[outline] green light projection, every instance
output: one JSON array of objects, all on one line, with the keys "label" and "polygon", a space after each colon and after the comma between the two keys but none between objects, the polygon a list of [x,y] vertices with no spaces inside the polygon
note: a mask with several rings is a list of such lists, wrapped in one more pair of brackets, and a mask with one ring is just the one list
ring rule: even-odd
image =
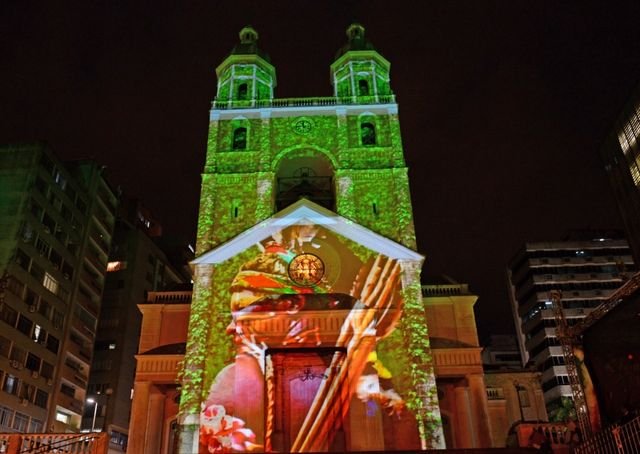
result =
[{"label": "green light projection", "polygon": [[[332,66],[336,97],[332,106],[318,107],[314,97],[297,100],[297,104],[312,106],[305,110],[275,107],[267,114],[251,107],[257,99],[273,105],[277,100],[271,100],[276,70],[257,55],[230,55],[218,68],[218,93],[210,121],[205,168],[203,173],[198,227],[197,254],[201,255],[274,214],[278,170],[289,158],[322,153],[333,165],[333,184],[335,188],[335,212],[415,251],[416,243],[407,170],[404,159],[397,108],[390,100],[393,95],[389,83],[389,63],[375,51],[352,51],[341,56]],[[181,414],[197,414],[208,385],[204,377],[214,377],[233,358],[233,347],[225,330],[231,318],[229,307],[229,282],[248,255],[242,254],[220,265],[197,267],[186,357],[183,369]],[[408,407],[415,412],[424,447],[441,446],[441,425],[433,363],[421,294],[419,268],[403,278],[404,314],[396,331],[382,342],[379,354],[406,384]],[[359,127],[364,120],[376,126],[376,145],[363,147]],[[232,150],[233,130],[240,126],[247,128],[247,146],[245,150]],[[371,258],[371,251],[355,244],[349,244],[362,261]],[[239,99],[237,89],[239,83],[245,83],[249,99]]]}]

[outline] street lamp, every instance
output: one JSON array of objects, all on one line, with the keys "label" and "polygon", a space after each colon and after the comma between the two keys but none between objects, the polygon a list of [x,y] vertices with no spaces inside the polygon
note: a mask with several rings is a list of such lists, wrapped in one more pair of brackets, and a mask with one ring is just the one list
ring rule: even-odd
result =
[{"label": "street lamp", "polygon": [[520,413],[520,421],[524,423],[524,415],[522,401],[520,392],[526,390],[526,388],[520,385],[518,382],[514,382],[515,387],[517,396],[519,409]]},{"label": "street lamp", "polygon": [[87,398],[86,402],[89,403],[93,403],[94,405],[93,419],[92,420],[91,432],[94,432],[95,430],[96,417],[97,417],[98,404],[97,399],[91,398]]}]

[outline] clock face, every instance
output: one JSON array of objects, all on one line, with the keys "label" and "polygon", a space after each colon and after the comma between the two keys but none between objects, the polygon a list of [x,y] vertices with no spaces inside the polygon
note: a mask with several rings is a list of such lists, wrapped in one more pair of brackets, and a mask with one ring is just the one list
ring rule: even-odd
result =
[{"label": "clock face", "polygon": [[307,134],[312,130],[313,126],[310,120],[306,119],[303,118],[295,122],[293,126],[294,131],[299,134]]},{"label": "clock face", "polygon": [[288,267],[288,273],[291,280],[296,284],[302,286],[311,286],[320,282],[325,273],[325,269],[324,264],[318,256],[308,253],[302,253],[293,258]]}]

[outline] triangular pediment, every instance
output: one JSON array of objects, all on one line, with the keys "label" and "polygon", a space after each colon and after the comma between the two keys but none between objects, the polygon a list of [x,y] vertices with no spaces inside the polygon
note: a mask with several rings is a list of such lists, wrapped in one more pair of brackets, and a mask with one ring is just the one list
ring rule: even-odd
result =
[{"label": "triangular pediment", "polygon": [[208,264],[219,264],[246,250],[265,238],[290,226],[298,224],[312,224],[317,225],[344,237],[372,251],[397,260],[419,262],[423,261],[424,257],[418,253],[396,242],[374,232],[319,205],[306,199],[302,199],[269,218],[248,229],[225,243],[203,254],[191,262],[193,265]]}]

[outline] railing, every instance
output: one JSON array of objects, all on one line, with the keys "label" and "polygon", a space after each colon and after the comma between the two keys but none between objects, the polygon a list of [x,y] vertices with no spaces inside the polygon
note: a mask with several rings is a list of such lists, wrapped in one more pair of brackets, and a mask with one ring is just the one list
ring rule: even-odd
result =
[{"label": "railing", "polygon": [[148,292],[147,299],[146,303],[154,303],[158,304],[167,303],[177,303],[190,304],[192,297],[192,291],[176,291],[172,292],[168,291],[169,292]]},{"label": "railing", "polygon": [[505,399],[504,395],[503,388],[487,388],[486,391],[488,400],[503,400]]},{"label": "railing", "polygon": [[378,96],[329,97],[288,98],[272,99],[250,100],[214,100],[212,103],[212,108],[221,110],[234,109],[267,108],[301,107],[318,106],[334,106],[347,105],[370,104],[390,104],[395,103],[395,95],[380,95]]},{"label": "railing", "polygon": [[40,454],[58,452],[77,454],[106,454],[108,451],[108,433],[76,434],[14,434],[2,433],[0,436],[0,453],[13,454]]},{"label": "railing", "polygon": [[574,452],[580,454],[628,453],[640,453],[640,416],[636,418],[624,424],[611,426],[596,433],[586,441],[575,448]]},{"label": "railing", "polygon": [[566,424],[562,423],[534,423],[524,422],[518,424],[515,428],[518,441],[518,446],[522,447],[526,447],[530,446],[531,437],[534,432],[541,429],[543,436],[550,442],[553,453],[568,453],[571,445],[571,438],[574,432],[568,428]]},{"label": "railing", "polygon": [[469,293],[468,284],[449,284],[447,285],[426,285],[422,286],[422,296],[439,296],[462,295],[468,295]]}]

